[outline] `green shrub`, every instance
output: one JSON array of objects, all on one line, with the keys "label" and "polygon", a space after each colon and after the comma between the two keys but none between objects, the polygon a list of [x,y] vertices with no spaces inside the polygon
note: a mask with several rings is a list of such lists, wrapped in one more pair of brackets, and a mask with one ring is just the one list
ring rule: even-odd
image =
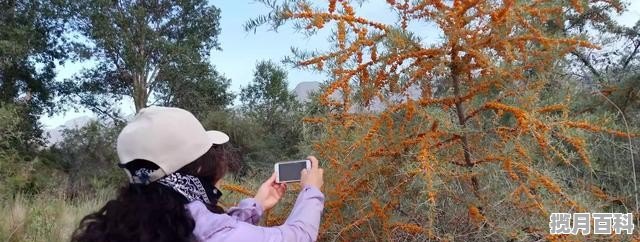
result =
[{"label": "green shrub", "polygon": [[68,129],[63,132],[63,137],[62,141],[50,147],[47,151],[43,153],[50,165],[66,173],[67,177],[67,181],[66,193],[72,197],[86,193],[90,194],[103,189],[112,189],[120,185],[126,181],[126,176],[117,165],[118,159],[116,151],[116,139],[122,127],[118,126],[102,124],[96,121],[76,129]]},{"label": "green shrub", "polygon": [[3,196],[3,198],[9,197],[13,194],[19,193],[34,194],[51,188],[60,185],[56,182],[51,182],[60,179],[62,174],[58,171],[46,165],[37,155],[37,150],[33,148],[29,150],[24,149],[19,145],[25,134],[21,126],[22,122],[19,114],[20,110],[18,107],[10,105],[0,105],[0,194],[8,194],[10,196]]}]

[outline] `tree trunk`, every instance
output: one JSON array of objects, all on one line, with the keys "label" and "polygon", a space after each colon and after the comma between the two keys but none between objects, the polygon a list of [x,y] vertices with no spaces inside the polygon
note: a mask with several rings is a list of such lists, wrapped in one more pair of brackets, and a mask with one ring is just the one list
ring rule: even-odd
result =
[{"label": "tree trunk", "polygon": [[140,74],[136,74],[134,77],[133,90],[133,94],[134,102],[136,113],[147,106],[148,94],[147,90],[144,76]]},{"label": "tree trunk", "polygon": [[[459,124],[463,130],[466,129],[466,120],[463,102],[460,98],[460,78],[461,72],[458,66],[457,60],[458,60],[457,54],[458,55],[457,51],[453,50],[451,55],[452,63],[450,67],[453,85],[453,89],[455,98],[455,106]],[[471,151],[469,147],[468,138],[465,134],[461,134],[460,138],[462,146],[465,163],[465,165],[471,173],[474,165],[471,156]],[[473,190],[474,194],[478,197],[481,198],[479,191],[479,182],[475,176],[471,178]]]}]

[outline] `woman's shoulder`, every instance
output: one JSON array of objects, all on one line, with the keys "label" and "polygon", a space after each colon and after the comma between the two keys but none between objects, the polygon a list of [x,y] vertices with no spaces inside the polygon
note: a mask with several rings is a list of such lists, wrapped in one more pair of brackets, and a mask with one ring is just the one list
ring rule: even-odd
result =
[{"label": "woman's shoulder", "polygon": [[186,208],[192,216],[194,220],[197,220],[202,218],[207,219],[213,219],[222,221],[229,220],[234,220],[227,214],[221,214],[215,213],[210,211],[203,202],[199,201],[194,201],[185,205]]},{"label": "woman's shoulder", "polygon": [[208,210],[204,203],[200,201],[195,201],[189,203],[185,205],[195,222],[196,226],[194,230],[194,234],[199,237],[207,237],[213,234],[220,232],[224,230],[229,230],[234,228],[237,224],[237,220],[226,214],[217,214],[212,212]]}]

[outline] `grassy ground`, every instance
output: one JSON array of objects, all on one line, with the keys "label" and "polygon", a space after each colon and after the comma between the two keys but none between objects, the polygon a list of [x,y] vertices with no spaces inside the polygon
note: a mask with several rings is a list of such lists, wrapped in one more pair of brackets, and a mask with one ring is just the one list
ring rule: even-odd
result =
[{"label": "grassy ground", "polygon": [[97,209],[101,206],[113,195],[113,191],[103,191],[93,195],[75,199],[72,203],[61,193],[51,193],[34,196],[17,195],[11,198],[2,198],[0,205],[0,241],[68,241],[73,230],[83,216]]},{"label": "grassy ground", "polygon": [[[0,197],[0,241],[4,242],[31,241],[45,241],[49,242],[64,241],[69,241],[70,236],[82,218],[88,214],[94,212],[115,196],[115,190],[103,190],[93,194],[88,194],[78,198],[70,199],[62,192],[47,192],[32,196],[18,194],[12,197]],[[228,207],[235,205],[239,200],[250,196],[237,191],[225,189],[224,185],[222,189],[224,194],[222,202]],[[255,191],[260,183],[251,181],[245,186],[255,189],[247,192],[251,193]]]}]

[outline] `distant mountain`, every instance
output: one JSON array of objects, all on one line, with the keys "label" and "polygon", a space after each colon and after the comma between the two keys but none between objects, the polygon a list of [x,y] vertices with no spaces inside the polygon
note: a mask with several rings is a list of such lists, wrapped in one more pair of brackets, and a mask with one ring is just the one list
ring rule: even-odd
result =
[{"label": "distant mountain", "polygon": [[[310,100],[310,95],[311,93],[320,91],[320,82],[301,82],[294,88],[292,92],[296,95],[297,100],[301,102],[306,102]],[[420,88],[416,85],[414,85],[409,87],[404,95],[397,94],[389,97],[387,101],[396,103],[399,102],[403,102],[409,99],[416,100],[420,98],[421,93]],[[360,106],[356,105],[351,106],[350,112],[354,113],[361,112],[380,112],[384,110],[386,106],[386,104],[382,102],[378,98],[374,98],[371,102],[369,106],[365,107]],[[341,100],[342,96],[340,92],[334,92],[329,98],[333,100]]]},{"label": "distant mountain", "polygon": [[312,82],[302,82],[297,85],[296,86],[292,91],[296,98],[299,102],[306,102],[310,100],[310,95],[314,92],[316,92],[320,90],[320,83],[311,81]]},{"label": "distant mountain", "polygon": [[44,129],[45,135],[48,135],[47,142],[47,146],[57,143],[63,140],[62,134],[65,129],[73,129],[80,128],[86,125],[95,120],[95,117],[91,117],[86,115],[82,116],[68,120],[63,124],[57,127],[49,129]]},{"label": "distant mountain", "polygon": [[[81,128],[94,121],[97,120],[96,117],[88,115],[84,115],[79,117],[74,118],[67,121],[63,124],[59,126],[52,128],[45,128],[44,133],[48,136],[46,144],[48,146],[60,142],[63,138],[62,136],[65,129],[76,129]],[[112,124],[114,120],[108,119],[99,121],[104,124]],[[132,120],[135,115],[131,114],[124,117],[125,120]]]}]

